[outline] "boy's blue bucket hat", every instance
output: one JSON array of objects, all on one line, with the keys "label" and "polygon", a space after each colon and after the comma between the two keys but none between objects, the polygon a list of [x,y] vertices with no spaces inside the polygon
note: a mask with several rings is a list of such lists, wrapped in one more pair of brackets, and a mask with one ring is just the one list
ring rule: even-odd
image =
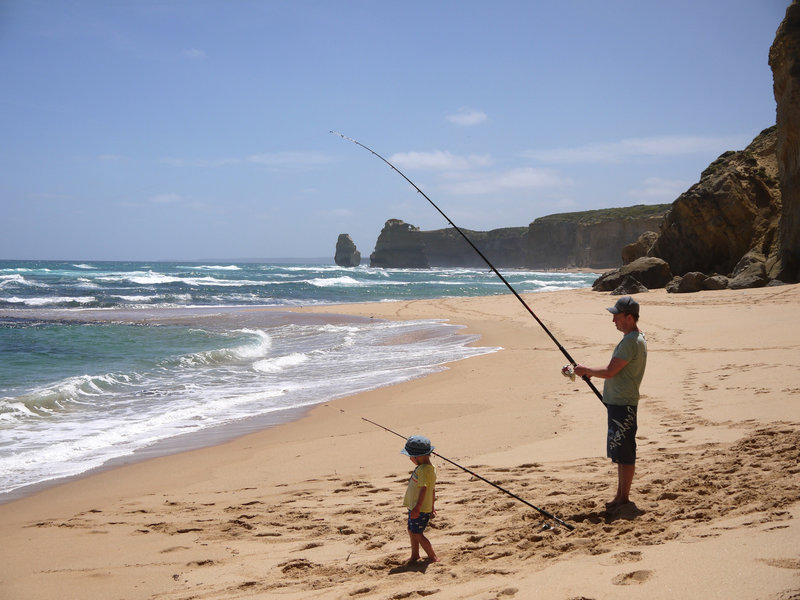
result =
[{"label": "boy's blue bucket hat", "polygon": [[413,457],[431,454],[434,448],[428,438],[420,435],[413,435],[408,438],[404,448],[400,453]]}]

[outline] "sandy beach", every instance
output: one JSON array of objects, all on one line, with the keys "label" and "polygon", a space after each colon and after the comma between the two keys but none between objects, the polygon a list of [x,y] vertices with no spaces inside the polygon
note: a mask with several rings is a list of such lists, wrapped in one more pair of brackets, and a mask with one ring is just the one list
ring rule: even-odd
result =
[{"label": "sandy beach", "polygon": [[[355,304],[304,310],[391,319],[444,319],[481,336],[478,345],[503,347],[499,352],[456,362],[443,372],[317,406],[300,419],[217,446],[133,463],[65,483],[0,506],[0,599],[123,599],[368,598],[501,599],[537,597],[570,600],[697,598],[791,600],[800,596],[800,285],[668,296],[662,289],[637,296],[642,308],[640,327],[648,338],[649,358],[639,410],[639,458],[629,507],[610,515],[604,511],[616,488],[616,469],[605,456],[605,408],[584,383],[560,376],[565,357],[513,296]],[[402,497],[412,464],[400,452],[403,440],[363,420],[370,419],[404,435],[419,433],[432,438],[436,451],[575,526],[571,531],[437,457],[437,514],[427,533],[442,561],[405,566],[409,551]],[[606,310],[616,298],[586,289],[526,295],[525,299],[577,362],[605,365],[619,337]]]}]

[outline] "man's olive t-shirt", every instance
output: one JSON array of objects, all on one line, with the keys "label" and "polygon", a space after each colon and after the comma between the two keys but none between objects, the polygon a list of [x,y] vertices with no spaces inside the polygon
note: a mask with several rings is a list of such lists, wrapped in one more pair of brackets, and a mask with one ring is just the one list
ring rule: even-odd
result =
[{"label": "man's olive t-shirt", "polygon": [[636,330],[625,335],[616,347],[611,358],[619,358],[628,362],[616,376],[604,380],[603,397],[603,402],[607,404],[637,406],[639,399],[639,388],[643,378],[647,359],[647,344],[643,333]]}]

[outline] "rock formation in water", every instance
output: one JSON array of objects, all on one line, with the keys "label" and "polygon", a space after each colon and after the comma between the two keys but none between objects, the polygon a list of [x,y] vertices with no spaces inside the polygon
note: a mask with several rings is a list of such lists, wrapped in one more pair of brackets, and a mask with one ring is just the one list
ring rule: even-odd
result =
[{"label": "rock formation in water", "polygon": [[334,261],[337,265],[343,267],[356,267],[360,265],[361,259],[361,255],[349,234],[342,233],[338,237],[336,245]]},{"label": "rock formation in water", "polygon": [[428,268],[430,264],[424,250],[424,245],[419,228],[398,219],[390,219],[385,224],[379,236],[374,250],[370,257],[370,263],[371,267],[394,268]]},{"label": "rock formation in water", "polygon": [[778,29],[769,54],[769,63],[773,72],[773,91],[777,106],[776,114],[777,132],[777,158],[782,196],[782,211],[779,228],[779,269],[778,278],[786,282],[800,282],[800,2],[794,0],[787,9],[785,18]]}]

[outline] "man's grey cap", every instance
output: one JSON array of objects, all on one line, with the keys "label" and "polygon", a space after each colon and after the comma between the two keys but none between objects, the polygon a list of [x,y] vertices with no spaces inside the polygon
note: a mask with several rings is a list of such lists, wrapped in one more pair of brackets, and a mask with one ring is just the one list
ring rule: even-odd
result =
[{"label": "man's grey cap", "polygon": [[404,448],[400,453],[410,456],[422,456],[430,454],[434,448],[428,438],[420,435],[413,435],[408,438]]},{"label": "man's grey cap", "polygon": [[637,316],[639,315],[639,304],[630,296],[624,296],[619,298],[614,306],[606,309],[613,314],[625,313]]}]

